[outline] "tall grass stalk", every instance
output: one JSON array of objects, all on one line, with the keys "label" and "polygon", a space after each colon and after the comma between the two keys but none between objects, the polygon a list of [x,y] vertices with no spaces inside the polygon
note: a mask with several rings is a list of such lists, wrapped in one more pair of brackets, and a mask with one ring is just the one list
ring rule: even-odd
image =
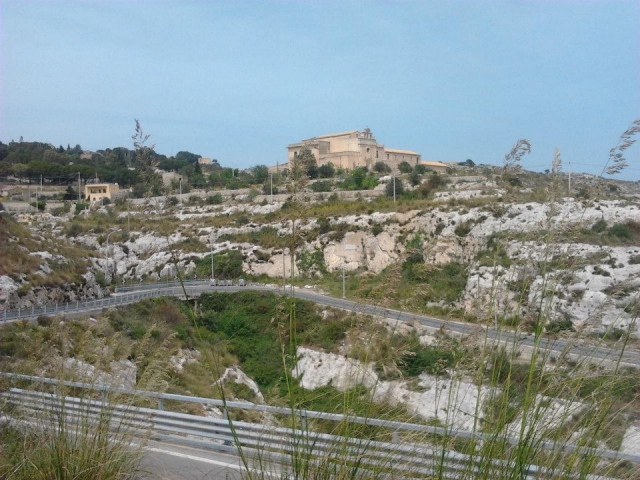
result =
[{"label": "tall grass stalk", "polygon": [[[432,463],[428,478],[448,478],[452,451],[461,452],[456,478],[472,479],[567,478],[589,478],[593,475],[607,475],[619,478],[636,478],[638,470],[629,464],[601,458],[597,449],[619,448],[617,425],[624,424],[631,418],[638,391],[632,393],[632,398],[619,397],[616,386],[629,374],[622,369],[622,361],[630,336],[630,326],[611,358],[600,361],[596,354],[604,341],[584,343],[579,333],[568,341],[565,350],[558,355],[551,350],[555,340],[545,334],[545,325],[553,316],[550,302],[545,302],[546,292],[553,292],[556,280],[547,266],[551,260],[556,239],[552,223],[555,203],[561,196],[561,183],[557,180],[561,170],[560,152],[556,151],[553,166],[553,181],[548,194],[548,214],[543,260],[537,259],[542,279],[534,318],[509,331],[495,321],[494,332],[501,341],[495,341],[489,331],[474,345],[467,345],[466,354],[445,372],[452,385],[441,399],[447,406],[443,434],[411,439],[417,456],[422,449],[431,449],[440,460]],[[346,421],[336,429],[345,439],[343,447],[312,455],[315,435],[309,424],[299,420],[291,426],[300,430],[300,440],[292,444],[290,470],[283,471],[282,478],[371,478],[394,475],[389,464],[379,463],[379,469],[363,468],[359,462],[349,461],[348,438],[360,438],[361,456],[372,447],[373,437],[362,437],[362,430]],[[295,397],[306,393],[296,388],[292,372],[295,367],[296,342],[295,297],[292,290],[289,301],[288,345],[282,345],[283,364],[292,413],[298,403]],[[471,379],[478,393],[473,412],[473,427],[464,440],[455,431],[457,396],[465,393],[459,387],[465,379]],[[493,316],[507,318],[514,313],[492,302],[489,307]],[[524,147],[508,155],[517,159],[531,148],[528,142],[520,142]],[[291,241],[291,284],[294,284],[294,253],[297,242]],[[583,348],[579,359],[572,358],[571,349],[578,344]],[[348,410],[358,398],[345,398],[345,414]],[[529,290],[521,292],[520,302],[528,301]],[[497,249],[493,264],[496,272],[499,264]],[[247,478],[265,478],[253,471]],[[292,239],[296,234],[293,221]],[[589,347],[594,355],[590,358]]]},{"label": "tall grass stalk", "polygon": [[0,477],[9,480],[120,480],[133,477],[141,472],[142,447],[146,433],[125,414],[116,414],[106,395],[99,401],[87,397],[79,398],[65,397],[71,391],[57,385],[55,393],[45,393],[30,400],[21,400],[20,404],[11,406],[3,405],[6,416],[0,427],[4,444],[0,453]]}]

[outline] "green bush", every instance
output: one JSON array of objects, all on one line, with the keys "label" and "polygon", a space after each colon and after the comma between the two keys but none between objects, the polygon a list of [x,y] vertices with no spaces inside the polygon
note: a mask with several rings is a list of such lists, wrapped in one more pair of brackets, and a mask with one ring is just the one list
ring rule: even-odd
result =
[{"label": "green bush", "polygon": [[330,192],[333,188],[333,182],[326,180],[319,180],[309,185],[309,188],[313,191],[318,193],[319,192]]},{"label": "green bush", "polygon": [[457,225],[454,230],[454,233],[459,237],[466,237],[470,232],[474,225],[474,221],[465,221],[467,222],[462,222]]},{"label": "green bush", "polygon": [[[289,345],[290,341],[296,343],[296,338],[289,338],[289,327],[291,319],[289,315],[289,299],[283,299],[271,293],[247,291],[236,293],[215,293],[201,296],[201,320],[207,329],[222,336],[230,352],[237,357],[243,370],[263,388],[274,385],[284,374],[283,370],[282,345]],[[333,328],[324,333],[312,334],[313,329],[323,324],[312,303],[296,300],[295,324],[298,338],[323,339],[338,335]]]},{"label": "green bush", "polygon": [[[225,279],[235,279],[243,276],[242,264],[243,262],[243,256],[241,252],[236,250],[225,250],[214,254],[213,258],[214,268],[214,274],[216,278]],[[196,266],[196,273],[198,277],[208,277],[211,273],[211,254],[203,258],[194,259]]]},{"label": "green bush", "polygon": [[75,204],[75,213],[78,214],[84,210],[88,209],[89,208],[89,204],[84,202],[79,202]]},{"label": "green bush", "polygon": [[414,345],[408,348],[408,352],[401,356],[398,363],[398,367],[405,376],[415,377],[423,373],[434,374],[441,374],[445,373],[446,369],[453,366],[456,357],[455,352],[445,348],[437,346],[423,346],[414,342]]},{"label": "green bush", "polygon": [[617,238],[622,241],[628,241],[632,239],[633,235],[632,230],[628,224],[622,224],[618,223],[613,225],[608,231],[609,235]]},{"label": "green bush", "polygon": [[216,194],[208,196],[206,199],[206,203],[209,205],[215,205],[223,203],[223,198],[221,194],[220,193],[216,193]]},{"label": "green bush", "polygon": [[369,190],[374,188],[378,183],[377,177],[367,171],[366,167],[356,167],[341,184],[341,187],[346,190]]},{"label": "green bush", "polygon": [[545,331],[551,334],[555,334],[559,333],[563,331],[575,331],[572,321],[569,319],[558,319],[548,323],[545,327]]},{"label": "green bush", "polygon": [[390,173],[391,171],[391,167],[385,163],[381,161],[379,161],[374,164],[373,169],[375,172],[383,174],[386,173]]},{"label": "green bush", "polygon": [[[385,187],[385,195],[389,197],[394,197],[394,188],[396,197],[403,195],[405,192],[403,182],[398,178],[395,177],[388,181]],[[395,188],[394,186],[395,183]]]}]

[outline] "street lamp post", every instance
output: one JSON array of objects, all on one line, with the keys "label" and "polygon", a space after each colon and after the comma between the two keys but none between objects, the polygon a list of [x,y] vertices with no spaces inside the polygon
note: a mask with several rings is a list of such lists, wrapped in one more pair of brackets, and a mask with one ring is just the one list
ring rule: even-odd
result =
[{"label": "street lamp post", "polygon": [[270,173],[270,203],[273,204],[273,175],[274,174]]}]

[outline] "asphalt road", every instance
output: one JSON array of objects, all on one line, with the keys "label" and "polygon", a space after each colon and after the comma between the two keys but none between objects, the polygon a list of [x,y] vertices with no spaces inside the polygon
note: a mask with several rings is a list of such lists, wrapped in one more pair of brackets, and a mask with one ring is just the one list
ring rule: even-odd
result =
[{"label": "asphalt road", "polygon": [[[437,330],[442,328],[450,332],[465,335],[477,334],[486,335],[489,340],[507,345],[516,345],[521,349],[535,346],[536,341],[533,335],[501,329],[442,319],[419,314],[405,312],[378,306],[374,304],[353,301],[321,294],[305,288],[295,288],[294,293],[295,298],[307,300],[318,304],[354,312],[383,317],[404,322],[417,322],[431,329]],[[621,355],[620,348],[604,345],[595,339],[591,342],[580,340],[544,336],[540,341],[540,346],[557,356],[564,355],[583,358],[588,357],[595,361],[621,362],[621,365],[640,368],[640,352],[628,347]],[[222,291],[241,291],[245,289],[260,290],[290,295],[292,291],[289,287],[285,289],[270,287],[215,287],[203,286],[201,292]]]},{"label": "asphalt road", "polygon": [[153,445],[144,449],[142,460],[140,465],[142,473],[138,476],[136,480],[193,480],[218,479],[241,480],[241,472],[238,457],[230,455],[221,454],[171,445]]}]

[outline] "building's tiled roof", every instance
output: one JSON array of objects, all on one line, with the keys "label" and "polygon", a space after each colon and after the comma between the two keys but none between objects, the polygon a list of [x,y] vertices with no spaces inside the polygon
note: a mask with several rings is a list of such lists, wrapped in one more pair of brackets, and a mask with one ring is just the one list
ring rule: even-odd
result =
[{"label": "building's tiled roof", "polygon": [[313,139],[319,139],[324,138],[341,136],[353,134],[358,132],[357,130],[354,130],[350,131],[336,133],[326,134],[313,137]]},{"label": "building's tiled roof", "polygon": [[444,163],[437,161],[420,161],[420,164],[423,165],[428,166],[432,166],[447,167],[448,165]]},{"label": "building's tiled roof", "polygon": [[386,148],[385,151],[389,153],[405,154],[414,155],[419,155],[419,153],[413,151],[397,149]]}]

